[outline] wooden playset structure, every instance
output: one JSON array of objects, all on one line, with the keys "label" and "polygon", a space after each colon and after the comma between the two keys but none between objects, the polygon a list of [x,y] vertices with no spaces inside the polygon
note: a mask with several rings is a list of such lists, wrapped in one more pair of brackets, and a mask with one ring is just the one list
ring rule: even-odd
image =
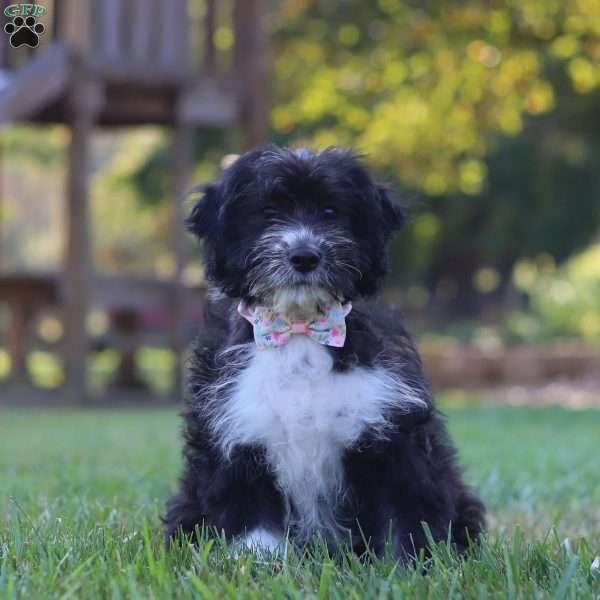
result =
[{"label": "wooden playset structure", "polygon": [[[38,0],[46,13],[38,18],[45,28],[37,48],[11,48],[9,36],[0,31],[0,124],[19,122],[67,124],[71,132],[66,183],[64,259],[61,274],[45,276],[0,272],[0,301],[11,306],[11,330],[8,341],[12,357],[12,378],[24,377],[27,325],[38,308],[49,303],[59,303],[64,329],[62,352],[66,376],[66,390],[73,401],[87,398],[85,361],[90,347],[85,320],[92,305],[114,308],[126,325],[137,308],[151,302],[166,305],[174,320],[167,343],[180,354],[187,340],[181,309],[188,292],[180,279],[186,256],[182,219],[177,202],[173,200],[171,242],[176,264],[175,276],[169,281],[104,278],[95,275],[91,259],[88,184],[90,143],[96,127],[156,124],[173,127],[173,199],[188,186],[192,129],[204,127],[241,127],[247,147],[262,142],[266,134],[266,64],[263,25],[264,0]],[[215,45],[215,31],[224,24],[233,34],[233,50],[227,55]],[[10,20],[4,10],[14,2],[0,0],[3,25]]]}]

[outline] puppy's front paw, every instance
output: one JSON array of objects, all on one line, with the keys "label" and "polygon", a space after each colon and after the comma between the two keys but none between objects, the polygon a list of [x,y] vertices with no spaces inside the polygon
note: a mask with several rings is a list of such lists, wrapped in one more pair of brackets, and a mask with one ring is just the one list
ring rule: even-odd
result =
[{"label": "puppy's front paw", "polygon": [[283,536],[272,533],[262,528],[257,528],[238,538],[234,543],[234,554],[239,555],[240,548],[247,548],[257,553],[277,555],[281,552],[285,553],[285,540]]}]

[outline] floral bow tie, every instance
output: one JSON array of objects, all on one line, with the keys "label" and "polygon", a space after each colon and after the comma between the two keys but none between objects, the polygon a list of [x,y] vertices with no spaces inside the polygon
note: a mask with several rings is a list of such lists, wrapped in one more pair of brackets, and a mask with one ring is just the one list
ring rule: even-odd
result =
[{"label": "floral bow tie", "polygon": [[343,347],[346,336],[345,316],[351,311],[353,305],[349,302],[342,305],[338,302],[327,305],[322,315],[312,320],[290,320],[285,313],[268,307],[257,306],[250,308],[241,301],[238,307],[238,313],[253,325],[254,337],[257,347],[261,349],[283,346],[290,341],[292,334],[304,334],[320,344],[336,347]]}]

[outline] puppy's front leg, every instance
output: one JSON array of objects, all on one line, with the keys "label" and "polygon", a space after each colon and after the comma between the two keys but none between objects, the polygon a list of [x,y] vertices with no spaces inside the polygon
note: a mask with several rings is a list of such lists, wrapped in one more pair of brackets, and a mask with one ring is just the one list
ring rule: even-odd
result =
[{"label": "puppy's front leg", "polygon": [[455,451],[448,438],[443,420],[435,413],[426,421],[416,426],[398,430],[385,441],[366,441],[364,446],[347,452],[345,459],[346,476],[357,510],[356,521],[362,537],[377,554],[381,554],[391,532],[392,551],[399,558],[405,560],[418,554],[421,548],[428,549],[429,541],[422,524],[426,523],[435,542],[445,541],[450,533],[460,552],[466,550],[469,538],[474,541],[485,528],[485,510],[481,502],[463,482],[462,474],[456,463]]},{"label": "puppy's front leg", "polygon": [[236,539],[235,544],[236,550],[242,547],[261,553],[265,552],[273,554],[280,552],[285,552],[285,537],[281,531],[276,532],[272,532],[261,527],[257,527]]},{"label": "puppy's front leg", "polygon": [[180,492],[172,499],[167,516],[168,531],[171,536],[180,529],[185,533],[192,533],[195,526],[203,526],[219,534],[224,533],[228,540],[254,548],[259,546],[272,551],[280,544],[284,537],[284,503],[273,476],[269,471],[261,447],[249,446],[237,448],[229,459],[225,459],[216,449],[203,447],[201,452],[188,452],[187,464],[180,482]]}]

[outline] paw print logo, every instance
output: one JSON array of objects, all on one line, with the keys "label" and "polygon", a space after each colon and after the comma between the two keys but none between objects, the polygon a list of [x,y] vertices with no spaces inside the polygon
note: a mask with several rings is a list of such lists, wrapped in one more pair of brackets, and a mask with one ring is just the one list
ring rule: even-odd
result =
[{"label": "paw print logo", "polygon": [[18,16],[13,19],[12,23],[7,23],[4,28],[5,32],[10,35],[10,45],[15,48],[25,45],[34,48],[38,46],[39,42],[39,36],[44,33],[45,29],[44,24],[38,23],[34,16],[28,16],[25,18]]}]

